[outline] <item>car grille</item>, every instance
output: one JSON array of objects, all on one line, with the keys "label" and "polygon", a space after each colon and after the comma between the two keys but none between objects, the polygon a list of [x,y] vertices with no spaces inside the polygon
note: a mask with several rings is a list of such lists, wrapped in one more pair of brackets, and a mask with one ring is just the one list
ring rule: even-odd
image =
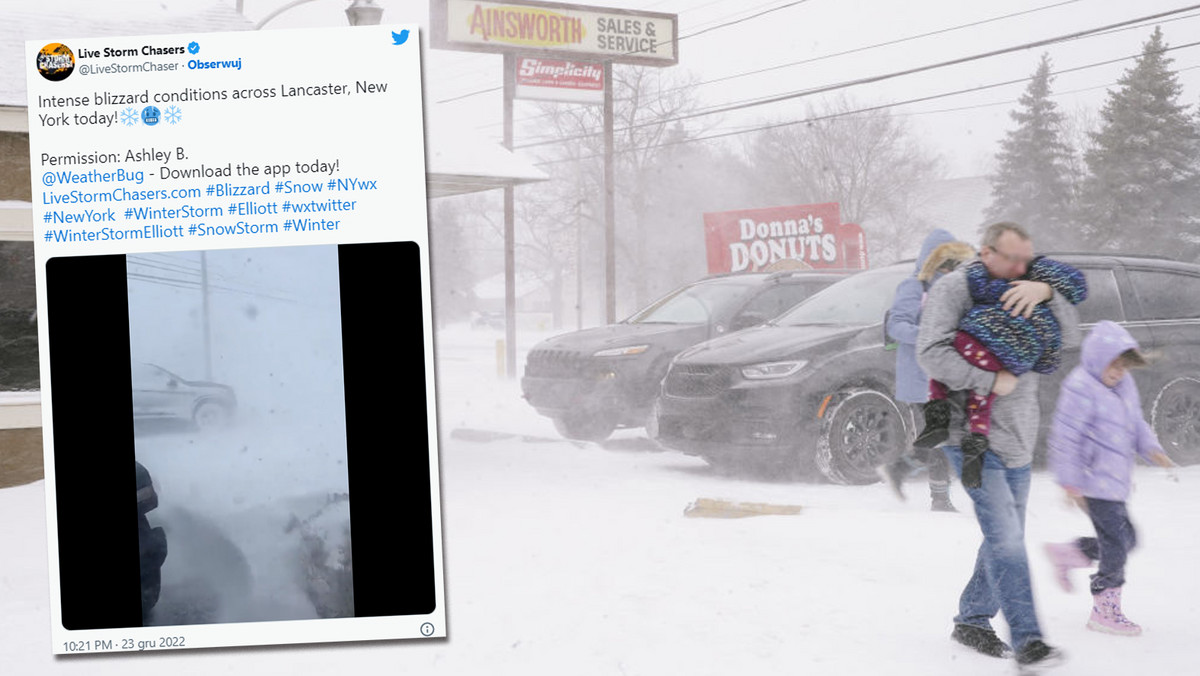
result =
[{"label": "car grille", "polygon": [[704,398],[716,396],[728,389],[732,379],[732,369],[724,366],[695,364],[674,364],[668,372],[665,383],[665,391],[670,396],[685,398]]},{"label": "car grille", "polygon": [[580,353],[568,350],[541,349],[530,351],[526,363],[525,376],[543,378],[581,378],[585,376],[590,362],[590,358]]}]

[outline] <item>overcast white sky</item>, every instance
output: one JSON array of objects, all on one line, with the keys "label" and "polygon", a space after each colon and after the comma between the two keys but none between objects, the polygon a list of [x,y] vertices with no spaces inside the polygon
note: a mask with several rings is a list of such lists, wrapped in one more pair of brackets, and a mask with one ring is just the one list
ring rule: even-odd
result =
[{"label": "overcast white sky", "polygon": [[[702,82],[1041,8],[1046,9],[931,36],[696,87],[702,105],[730,103],[903,70],[1059,36],[1189,6],[1188,0],[1146,0],[1135,3],[1118,0],[1012,0],[1000,3],[969,3],[956,0],[863,0],[851,3],[834,0],[771,0],[614,0],[587,4],[679,14],[680,36],[777,8],[768,14],[680,40],[680,64],[674,68]],[[1043,51],[1049,51],[1056,71],[1070,69],[1137,54],[1153,29],[1152,25],[1017,52],[845,90],[864,104],[889,103],[1029,77]],[[1025,85],[1020,83],[895,108],[908,116],[915,130],[947,158],[950,177],[983,174],[1003,132],[1012,125],[1007,115]],[[426,108],[500,138],[501,92],[491,91],[433,107],[436,102],[501,86],[501,56],[425,49]],[[1064,113],[1086,108],[1098,112],[1106,93],[1133,60],[1061,74],[1052,85]],[[314,0],[288,10],[265,28],[345,25],[346,0]],[[760,121],[803,119],[805,98],[725,115],[717,131],[750,126]],[[1171,51],[1188,104],[1200,103],[1200,49],[1200,45]],[[1159,20],[1171,47],[1200,41],[1199,8]],[[424,0],[379,0],[385,23],[417,22],[427,30],[430,4]],[[255,20],[288,3],[277,0],[245,0],[245,14]],[[517,101],[517,118],[531,114],[533,103]]]}]

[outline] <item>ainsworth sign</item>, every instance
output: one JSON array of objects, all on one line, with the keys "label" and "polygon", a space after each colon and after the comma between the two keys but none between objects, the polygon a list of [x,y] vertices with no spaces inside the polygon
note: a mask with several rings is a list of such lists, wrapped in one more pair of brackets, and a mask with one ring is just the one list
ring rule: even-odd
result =
[{"label": "ainsworth sign", "polygon": [[676,35],[677,15],[670,14],[527,0],[500,2],[481,0],[431,0],[432,45],[437,48],[492,52],[517,52],[563,58],[585,58],[622,63],[663,66],[678,63]]},{"label": "ainsworth sign", "polygon": [[868,266],[865,236],[858,224],[841,224],[839,203],[814,204],[704,213],[709,273],[755,271],[775,266],[782,261],[795,261],[813,268],[864,269]]}]

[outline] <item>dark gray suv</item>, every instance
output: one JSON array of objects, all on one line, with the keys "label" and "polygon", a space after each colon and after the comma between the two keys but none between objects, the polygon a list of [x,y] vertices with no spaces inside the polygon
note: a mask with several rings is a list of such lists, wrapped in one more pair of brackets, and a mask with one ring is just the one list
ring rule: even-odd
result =
[{"label": "dark gray suv", "polygon": [[662,378],[672,358],[682,350],[697,343],[765,322],[848,275],[840,272],[792,271],[713,276],[678,288],[622,322],[560,335],[537,344],[528,355],[521,384],[524,398],[543,415],[552,418],[560,434],[571,439],[604,440],[618,427],[649,427],[653,436],[653,404]]},{"label": "dark gray suv", "polygon": [[[899,282],[912,272],[912,261],[860,273],[835,284],[768,324],[699,344],[677,356],[665,377],[659,402],[658,439],[662,445],[705,458],[713,464],[767,466],[790,473],[808,474],[814,469],[833,482],[858,484],[878,481],[876,467],[901,445],[910,443],[917,425],[892,398],[896,354],[884,348],[883,320]],[[1135,373],[1145,412],[1169,455],[1182,465],[1200,462],[1200,265],[1148,257],[1053,253],[1047,255],[1079,267],[1087,277],[1090,296],[1078,307],[1083,331],[1105,318],[1124,325],[1143,347],[1162,356],[1153,366]],[[1059,371],[1041,379],[1041,429],[1036,463],[1044,463],[1044,440],[1062,379],[1079,361],[1077,349],[1066,351]]]}]

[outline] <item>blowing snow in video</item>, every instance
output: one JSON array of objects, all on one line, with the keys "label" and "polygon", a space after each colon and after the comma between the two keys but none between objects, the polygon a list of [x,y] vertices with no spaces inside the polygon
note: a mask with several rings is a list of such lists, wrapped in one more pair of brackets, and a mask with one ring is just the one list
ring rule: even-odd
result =
[{"label": "blowing snow in video", "polygon": [[160,503],[148,516],[152,525],[164,527],[168,544],[159,601],[146,622],[157,625],[352,617],[349,506],[337,248],[326,246],[191,252],[130,254],[127,260],[136,457],[151,473]]}]

